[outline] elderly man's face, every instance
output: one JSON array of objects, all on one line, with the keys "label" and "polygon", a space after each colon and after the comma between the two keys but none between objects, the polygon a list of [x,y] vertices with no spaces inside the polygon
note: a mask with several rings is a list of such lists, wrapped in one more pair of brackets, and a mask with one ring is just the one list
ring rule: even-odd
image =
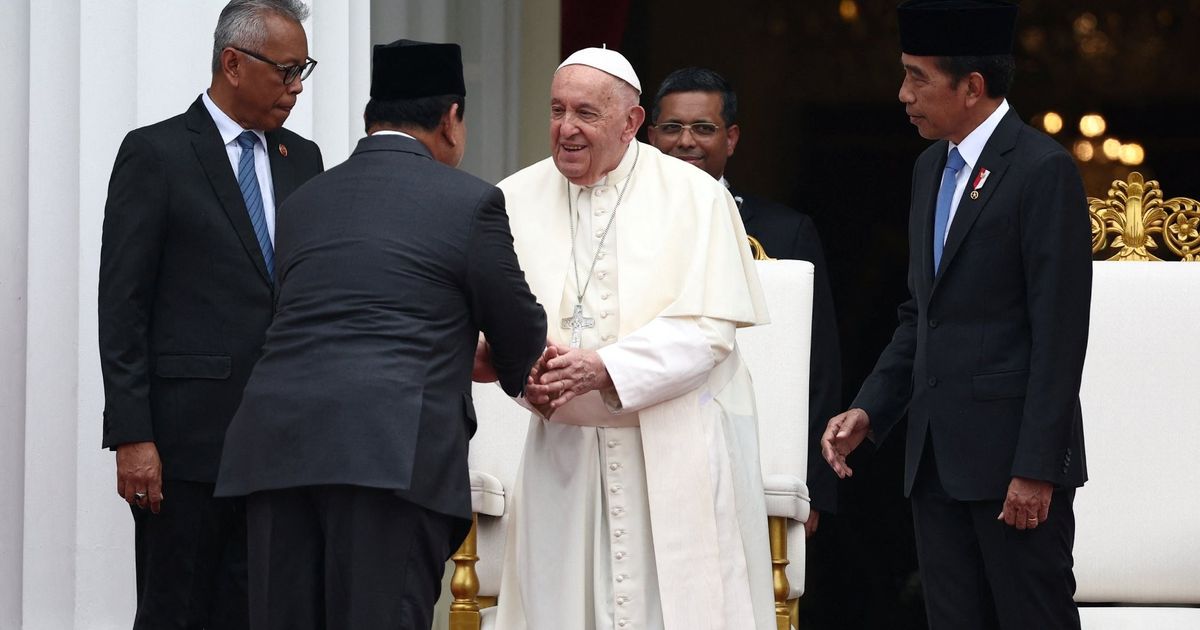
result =
[{"label": "elderly man's face", "polygon": [[645,117],[644,110],[638,105],[636,92],[625,83],[599,70],[584,65],[569,65],[555,73],[551,88],[551,111],[550,132],[552,157],[558,170],[571,182],[580,185],[589,185],[598,181],[617,166]]},{"label": "elderly man's face", "polygon": [[[239,121],[246,128],[273,130],[283,126],[296,102],[298,95],[304,88],[299,78],[285,85],[283,75],[275,66],[237,51],[239,59],[235,97],[238,101]],[[262,57],[283,65],[303,64],[308,56],[307,37],[301,25],[276,14],[270,14],[264,19],[268,36],[261,49],[251,51]]]},{"label": "elderly man's face", "polygon": [[659,104],[659,117],[648,130],[649,142],[665,153],[693,164],[717,179],[723,175],[728,158],[732,156],[738,139],[739,131],[737,125],[727,126],[722,115],[723,100],[720,92],[705,92],[694,91],[668,94],[662,98]]}]

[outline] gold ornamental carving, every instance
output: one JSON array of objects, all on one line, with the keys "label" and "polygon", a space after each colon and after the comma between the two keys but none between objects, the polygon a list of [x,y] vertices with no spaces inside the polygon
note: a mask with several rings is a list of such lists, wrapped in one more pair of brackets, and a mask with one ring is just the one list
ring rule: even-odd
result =
[{"label": "gold ornamental carving", "polygon": [[1196,262],[1200,253],[1200,201],[1182,197],[1165,200],[1158,181],[1153,180],[1146,182],[1140,172],[1132,172],[1126,181],[1115,180],[1109,190],[1106,198],[1088,198],[1092,238],[1092,252],[1094,256],[1109,249],[1118,250],[1107,260],[1122,261],[1159,261],[1163,259],[1155,255],[1156,250],[1160,250],[1160,242],[1181,261]]}]

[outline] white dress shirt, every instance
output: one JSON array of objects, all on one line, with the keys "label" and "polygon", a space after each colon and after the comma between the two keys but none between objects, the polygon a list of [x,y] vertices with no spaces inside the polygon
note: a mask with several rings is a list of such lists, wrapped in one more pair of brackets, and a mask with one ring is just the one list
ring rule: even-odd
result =
[{"label": "white dress shirt", "polygon": [[[254,166],[262,198],[265,220],[271,241],[274,246],[276,216],[271,171],[267,150],[265,133],[260,130],[252,130],[260,139],[254,148]],[[225,146],[236,181],[242,150],[236,139],[246,130],[219,108],[205,90],[202,96],[202,100],[214,122]]]},{"label": "white dress shirt", "polygon": [[957,147],[965,163],[964,167],[957,173],[955,191],[953,196],[945,233],[943,235],[943,244],[948,235],[961,198],[968,184],[974,181],[977,171],[976,166],[987,142],[1010,107],[1005,98],[993,113],[958,144],[950,142],[946,154]]}]

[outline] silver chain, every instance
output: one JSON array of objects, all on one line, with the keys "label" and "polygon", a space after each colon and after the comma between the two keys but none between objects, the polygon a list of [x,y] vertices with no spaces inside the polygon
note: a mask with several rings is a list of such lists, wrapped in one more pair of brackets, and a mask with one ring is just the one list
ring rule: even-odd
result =
[{"label": "silver chain", "polygon": [[[615,220],[615,215],[623,200],[624,194],[628,188],[640,155],[640,143],[635,142],[635,158],[630,170],[618,192],[618,197],[606,226],[601,236],[588,273],[586,282],[577,293],[577,304],[582,304],[583,297],[591,281],[595,267],[607,236]],[[573,208],[570,182],[567,180],[567,187],[568,207],[572,241],[571,250],[571,256],[577,288],[581,286],[578,270],[578,261],[576,255],[577,227],[576,214]]]}]

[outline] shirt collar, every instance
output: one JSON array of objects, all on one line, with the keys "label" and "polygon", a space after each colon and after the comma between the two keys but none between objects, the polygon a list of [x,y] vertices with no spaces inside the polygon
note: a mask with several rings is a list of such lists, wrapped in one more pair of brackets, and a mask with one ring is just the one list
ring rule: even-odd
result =
[{"label": "shirt collar", "polygon": [[[206,90],[201,97],[204,104],[215,124],[222,139],[223,144],[228,145],[246,130],[236,122],[215,104]],[[265,150],[266,144],[265,134],[260,130],[251,130],[257,135]]]},{"label": "shirt collar", "polygon": [[957,148],[967,167],[971,170],[978,161],[987,142],[1004,116],[1011,109],[1005,98],[992,114],[969,134],[959,144],[949,143],[947,154],[952,149]]},{"label": "shirt collar", "polygon": [[720,184],[723,185],[726,189],[730,189],[730,184],[728,180],[726,179],[724,175],[722,175],[719,179]]},{"label": "shirt collar", "polygon": [[639,143],[635,140],[629,144],[623,157],[617,167],[591,185],[581,186],[568,182],[569,188],[573,194],[578,195],[583,189],[590,189],[607,186],[610,182],[618,185],[625,181],[627,177],[632,171],[633,165],[640,150],[638,146]]},{"label": "shirt collar", "polygon": [[390,135],[394,135],[403,137],[415,140],[417,140],[415,137],[403,132],[395,130],[380,130],[374,132],[370,134],[371,136]]}]

